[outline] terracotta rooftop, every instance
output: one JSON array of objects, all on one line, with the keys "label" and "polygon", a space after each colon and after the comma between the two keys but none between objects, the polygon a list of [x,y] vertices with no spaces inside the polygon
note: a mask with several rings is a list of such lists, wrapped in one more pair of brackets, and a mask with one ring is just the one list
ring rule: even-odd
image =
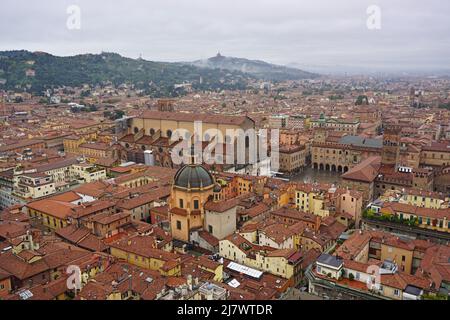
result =
[{"label": "terracotta rooftop", "polygon": [[342,175],[343,179],[359,181],[369,183],[374,181],[378,174],[378,171],[381,165],[381,157],[376,156],[368,158],[357,165]]}]

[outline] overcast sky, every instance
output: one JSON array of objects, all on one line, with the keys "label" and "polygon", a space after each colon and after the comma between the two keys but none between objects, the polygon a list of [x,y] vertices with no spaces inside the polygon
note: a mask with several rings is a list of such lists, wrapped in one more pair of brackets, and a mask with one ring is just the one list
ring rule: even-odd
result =
[{"label": "overcast sky", "polygon": [[[281,64],[295,64],[308,67],[326,67],[363,68],[369,70],[429,70],[450,69],[450,1],[444,0],[273,0],[130,0],[123,1],[110,0],[0,0],[0,50],[26,49],[44,51],[57,55],[69,55],[83,53],[116,52],[126,56],[135,58],[142,54],[143,59],[163,61],[186,61],[207,58],[220,51],[223,55],[258,59]],[[70,30],[65,26],[69,15],[66,11],[69,5],[78,5],[81,10],[81,30]],[[378,5],[381,10],[381,30],[368,30],[366,23],[369,16],[366,11],[370,5]]]}]

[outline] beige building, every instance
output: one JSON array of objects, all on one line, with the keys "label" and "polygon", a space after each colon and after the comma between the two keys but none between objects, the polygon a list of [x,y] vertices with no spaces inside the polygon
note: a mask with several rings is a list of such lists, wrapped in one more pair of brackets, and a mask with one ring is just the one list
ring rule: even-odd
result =
[{"label": "beige building", "polygon": [[274,115],[269,117],[269,127],[272,129],[286,129],[289,125],[289,116],[287,115]]},{"label": "beige building", "polygon": [[239,234],[234,234],[220,241],[219,246],[219,252],[222,257],[257,270],[261,270],[286,279],[289,279],[289,285],[295,285],[299,269],[298,267],[301,260],[301,256],[296,249],[276,249],[268,250],[258,245],[253,244]]},{"label": "beige building", "polygon": [[307,154],[305,146],[286,146],[288,145],[279,147],[279,171],[285,173],[289,174],[293,174],[297,173],[301,171],[305,168],[306,164],[306,158]]},{"label": "beige building", "polygon": [[83,183],[88,183],[100,180],[105,180],[107,177],[106,173],[106,169],[100,168],[96,166],[91,164],[82,163],[80,164],[75,164],[71,166],[70,171],[70,175],[76,178]]},{"label": "beige building", "polygon": [[327,118],[322,112],[319,119],[310,121],[310,123],[312,128],[328,128],[333,130],[347,133],[352,135],[356,135],[360,124],[359,120],[349,120],[333,118]]},{"label": "beige building", "polygon": [[450,166],[450,143],[432,143],[432,145],[423,147],[420,156],[420,162],[422,165],[437,166]]},{"label": "beige building", "polygon": [[36,199],[45,197],[55,193],[56,189],[55,184],[51,176],[45,174],[39,173],[30,173],[18,176],[18,180],[15,188],[14,189],[14,193],[20,197],[24,199]]},{"label": "beige building", "polygon": [[280,223],[276,223],[268,226],[259,231],[259,246],[266,246],[277,249],[294,249],[294,239],[295,233],[292,229],[285,225]]},{"label": "beige building", "polygon": [[[223,200],[215,199],[207,202],[204,207],[205,211],[204,230],[205,230],[216,238],[221,240],[232,234],[236,231],[237,211],[237,201],[234,199],[227,200]],[[220,192],[217,185],[215,188],[215,196]]]},{"label": "beige building", "polygon": [[[149,111],[145,111],[139,116],[132,119],[129,128],[129,133],[137,134],[141,131],[146,135],[152,137],[156,134],[164,138],[171,138],[173,133],[177,129],[184,129],[194,135],[194,122],[198,121],[202,121],[202,136],[200,140],[205,141],[209,141],[214,137],[206,131],[210,129],[215,129],[221,131],[222,137],[218,137],[218,142],[222,144],[227,137],[227,129],[236,130],[241,129],[245,131],[249,129],[254,129],[255,125],[254,121],[248,117],[244,116],[238,116],[212,115],[204,114],[182,113],[171,112]],[[232,137],[228,137],[228,141],[232,142]]]}]

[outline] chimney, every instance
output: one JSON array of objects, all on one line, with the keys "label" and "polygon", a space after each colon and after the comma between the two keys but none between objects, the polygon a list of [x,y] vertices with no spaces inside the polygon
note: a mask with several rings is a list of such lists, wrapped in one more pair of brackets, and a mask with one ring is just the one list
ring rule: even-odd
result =
[{"label": "chimney", "polygon": [[187,278],[187,283],[190,291],[192,291],[192,275],[188,275]]},{"label": "chimney", "polygon": [[316,216],[316,220],[315,227],[316,231],[318,231],[320,227],[321,223],[321,219],[320,216]]}]

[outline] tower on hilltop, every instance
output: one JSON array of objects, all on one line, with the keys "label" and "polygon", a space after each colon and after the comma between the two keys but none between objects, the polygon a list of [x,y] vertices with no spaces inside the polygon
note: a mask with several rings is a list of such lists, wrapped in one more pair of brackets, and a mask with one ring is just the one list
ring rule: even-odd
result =
[{"label": "tower on hilltop", "polygon": [[169,112],[174,112],[174,108],[175,100],[171,99],[159,99],[157,102],[157,109],[158,111]]}]

